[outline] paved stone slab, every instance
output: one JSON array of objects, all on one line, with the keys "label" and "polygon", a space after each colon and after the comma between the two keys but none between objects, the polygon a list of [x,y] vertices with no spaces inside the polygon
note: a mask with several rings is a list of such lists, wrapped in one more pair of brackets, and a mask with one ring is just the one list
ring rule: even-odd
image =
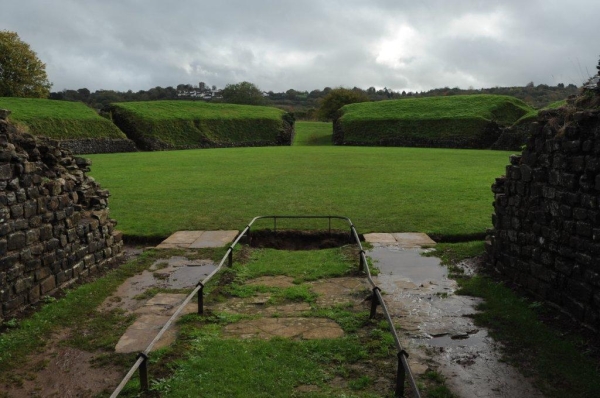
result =
[{"label": "paved stone slab", "polygon": [[250,280],[245,283],[248,285],[259,285],[273,287],[282,288],[286,288],[296,286],[293,282],[294,278],[286,276],[264,276],[266,277],[261,277]]},{"label": "paved stone slab", "polygon": [[[146,349],[146,348],[166,323],[170,317],[166,315],[144,314],[139,317],[126,331],[120,339],[115,348],[115,353],[123,353],[140,352]],[[152,349],[154,350],[168,346],[174,341],[176,334],[176,329],[169,329]]]},{"label": "paved stone slab", "polygon": [[218,231],[206,231],[196,240],[188,247],[192,249],[199,248],[203,248],[222,247],[232,242],[233,242],[239,231],[235,230],[222,230]]},{"label": "paved stone slab", "polygon": [[220,230],[218,231],[179,231],[170,236],[158,245],[156,248],[161,249],[181,248],[196,249],[201,248],[222,247],[232,242],[240,231],[234,230]]},{"label": "paved stone slab", "polygon": [[[140,352],[146,349],[149,343],[152,341],[186,297],[186,294],[176,294],[160,293],[155,296],[146,302],[146,304],[133,312],[140,315],[138,319],[128,328],[115,347],[115,352],[120,353]],[[153,351],[160,348],[166,347],[174,342],[177,334],[177,328],[174,324],[161,338],[153,347]],[[189,303],[180,314],[183,315],[197,312],[197,304]]]},{"label": "paved stone slab", "polygon": [[275,337],[281,337],[307,339],[333,339],[342,337],[345,334],[338,324],[330,319],[316,318],[264,318],[238,322],[228,325],[224,329],[224,335],[228,337],[245,339],[252,338],[256,338],[269,339]]},{"label": "paved stone slab", "polygon": [[339,305],[344,305],[348,304],[357,305],[363,301],[368,294],[369,286],[365,278],[344,277],[339,278],[323,279],[308,283],[311,287],[312,291],[318,294],[316,301],[317,306],[322,307],[333,307]]},{"label": "paved stone slab", "polygon": [[394,238],[392,234],[388,233],[372,233],[368,234],[364,234],[364,238],[366,242],[373,243],[397,243],[396,239]]},{"label": "paved stone slab", "polygon": [[204,231],[177,231],[162,242],[156,248],[170,248],[183,247],[187,248],[204,234]]},{"label": "paved stone slab", "polygon": [[393,233],[392,235],[401,247],[410,248],[428,246],[433,246],[437,243],[431,239],[427,234],[423,233]]},{"label": "paved stone slab", "polygon": [[249,298],[239,298],[235,297],[221,303],[211,304],[210,309],[215,312],[226,312],[236,314],[265,315],[270,316],[276,315],[282,317],[289,317],[300,316],[305,312],[310,311],[311,307],[308,303],[288,303],[268,305],[268,301],[270,297],[268,294],[259,294]]}]

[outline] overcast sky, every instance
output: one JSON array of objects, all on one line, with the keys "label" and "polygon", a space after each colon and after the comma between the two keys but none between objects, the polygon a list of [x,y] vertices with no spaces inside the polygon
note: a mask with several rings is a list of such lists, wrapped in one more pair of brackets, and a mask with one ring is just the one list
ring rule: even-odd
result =
[{"label": "overcast sky", "polygon": [[391,88],[395,90],[418,91],[441,87],[477,88],[499,86],[522,86],[528,83],[555,85],[559,83],[579,85],[595,72],[600,54],[599,18],[600,0],[369,0],[23,0],[1,0],[0,28],[17,32],[46,64],[53,91],[82,88],[126,91],[172,86],[182,83],[197,85],[201,81],[222,88],[228,83],[251,81],[265,91],[306,90],[321,89],[327,86]]}]

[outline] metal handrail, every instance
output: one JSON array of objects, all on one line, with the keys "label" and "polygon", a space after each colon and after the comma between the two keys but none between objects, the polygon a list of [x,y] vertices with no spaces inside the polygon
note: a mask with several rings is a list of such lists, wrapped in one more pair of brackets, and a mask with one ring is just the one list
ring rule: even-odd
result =
[{"label": "metal handrail", "polygon": [[221,269],[227,260],[230,268],[233,264],[233,249],[246,234],[250,232],[252,225],[258,220],[270,218],[274,220],[274,231],[277,231],[277,219],[329,219],[329,231],[331,231],[331,219],[345,220],[350,225],[350,237],[354,238],[359,248],[360,258],[359,271],[365,272],[369,283],[372,287],[372,301],[370,318],[375,317],[377,306],[381,306],[383,312],[388,322],[390,331],[394,339],[395,345],[398,351],[398,360],[396,382],[395,397],[404,397],[404,386],[407,375],[409,384],[416,398],[421,397],[407,359],[409,355],[402,346],[393,322],[379,288],[372,279],[366,256],[355,227],[349,218],[341,216],[292,216],[272,215],[270,216],[258,216],[254,218],[250,222],[227,249],[226,253],[215,270],[197,284],[196,288],[191,292],[143,352],[138,354],[137,360],[111,395],[111,398],[116,398],[138,369],[140,370],[140,387],[142,391],[147,391],[149,387],[147,366],[149,353],[163,335],[167,331],[186,305],[191,301],[195,294],[198,294],[198,314],[203,314],[203,288]]}]

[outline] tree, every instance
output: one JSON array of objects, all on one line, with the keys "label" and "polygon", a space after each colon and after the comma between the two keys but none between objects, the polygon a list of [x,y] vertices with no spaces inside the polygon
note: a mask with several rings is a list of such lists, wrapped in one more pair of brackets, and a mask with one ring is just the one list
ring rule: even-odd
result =
[{"label": "tree", "polygon": [[597,66],[597,70],[599,71],[598,73],[600,74],[600,73],[600,59]]},{"label": "tree", "polygon": [[224,102],[238,104],[259,105],[265,102],[262,92],[257,86],[251,83],[245,81],[237,84],[227,84],[225,88],[223,89],[221,94]]},{"label": "tree", "polygon": [[45,69],[45,64],[38,59],[36,53],[32,50],[28,44],[20,40],[19,36],[14,32],[4,30],[0,32],[0,96],[13,97],[47,98],[50,92],[51,84],[48,80]]},{"label": "tree", "polygon": [[341,107],[348,104],[360,102],[367,102],[369,99],[364,92],[341,88],[337,88],[331,90],[323,99],[317,115],[322,119],[332,120],[339,117],[339,111]]}]

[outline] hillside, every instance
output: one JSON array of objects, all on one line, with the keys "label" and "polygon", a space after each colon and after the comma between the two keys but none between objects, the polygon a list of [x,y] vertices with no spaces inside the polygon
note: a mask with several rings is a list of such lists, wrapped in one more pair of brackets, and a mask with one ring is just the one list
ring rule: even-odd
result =
[{"label": "hillside", "polygon": [[141,102],[116,103],[109,107],[114,123],[126,133],[140,148],[150,150],[216,147],[290,145],[293,139],[294,127],[293,117],[278,109],[268,107],[226,104],[215,104],[196,101],[149,101]]},{"label": "hillside", "polygon": [[108,120],[99,116],[94,110],[79,102],[53,101],[55,100],[5,97],[0,97],[0,108],[11,110],[10,119],[33,135],[39,135],[61,140],[98,139],[124,139],[127,137],[115,125]]},{"label": "hillside", "polygon": [[469,95],[467,96],[432,97],[350,104],[342,108],[342,116],[334,122],[334,143],[340,145],[424,146],[429,147],[479,148],[489,148],[501,134],[500,127],[510,126],[534,109],[514,97],[493,95]]}]

